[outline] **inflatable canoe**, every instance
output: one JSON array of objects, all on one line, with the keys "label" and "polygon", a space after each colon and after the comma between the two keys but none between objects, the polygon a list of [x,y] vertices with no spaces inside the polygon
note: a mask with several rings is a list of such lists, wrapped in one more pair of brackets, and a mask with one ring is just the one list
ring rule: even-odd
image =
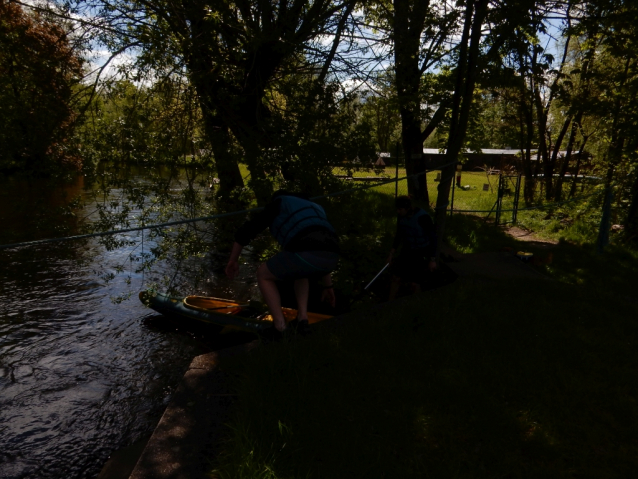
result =
[{"label": "inflatable canoe", "polygon": [[[220,333],[235,331],[242,331],[259,333],[273,326],[273,320],[271,315],[261,313],[247,304],[238,303],[231,300],[211,297],[197,296],[189,296],[182,298],[176,298],[160,293],[142,290],[139,294],[140,301],[157,312],[174,320],[194,320],[207,323],[218,327]],[[315,323],[331,317],[331,316],[314,313],[308,313],[309,324]],[[282,308],[286,322],[296,319],[297,309]]]}]

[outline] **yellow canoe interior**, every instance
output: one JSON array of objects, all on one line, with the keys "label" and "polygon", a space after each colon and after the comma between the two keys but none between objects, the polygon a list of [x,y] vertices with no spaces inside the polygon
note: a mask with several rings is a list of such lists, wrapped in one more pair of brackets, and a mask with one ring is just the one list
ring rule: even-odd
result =
[{"label": "yellow canoe interior", "polygon": [[[241,315],[242,310],[247,306],[230,300],[212,297],[194,296],[187,296],[183,301],[184,305],[189,308],[205,312],[209,312],[215,314]],[[332,317],[332,316],[308,312],[308,318],[309,324],[313,324]],[[297,310],[288,308],[281,308],[287,323],[297,318]],[[272,317],[269,313],[260,318],[261,321],[272,321]]]}]

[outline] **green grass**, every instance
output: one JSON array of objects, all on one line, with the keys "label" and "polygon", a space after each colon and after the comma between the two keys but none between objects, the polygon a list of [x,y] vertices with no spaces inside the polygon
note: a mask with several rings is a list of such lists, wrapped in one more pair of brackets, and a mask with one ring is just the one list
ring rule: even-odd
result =
[{"label": "green grass", "polygon": [[[469,186],[469,190],[455,189],[454,209],[491,209],[496,199],[496,191],[498,184],[498,176],[487,176],[482,172],[462,172],[462,186]],[[381,180],[389,180],[397,177],[397,170],[393,167],[387,167],[383,170],[356,170],[351,172],[343,168],[334,168],[333,175],[344,175],[351,173],[354,178],[363,177],[377,177]],[[373,190],[386,195],[394,196],[396,191],[400,195],[408,194],[408,180],[402,180],[396,183],[390,183],[372,188]],[[427,172],[426,179],[431,205],[435,204],[438,184],[437,177],[438,171]],[[345,184],[349,187],[363,187],[370,186],[370,183],[359,181],[352,181]],[[399,168],[398,173],[399,179],[407,175],[405,168]],[[491,189],[487,192],[483,192],[483,184],[489,184]]]},{"label": "green grass", "polygon": [[[546,257],[551,251],[553,259],[550,265],[539,266],[537,269],[561,282],[581,286],[610,295],[617,295],[624,299],[635,297],[638,286],[638,251],[624,247],[620,244],[612,244],[607,247],[604,254],[597,254],[595,242],[570,241],[561,236],[557,245],[548,249],[547,245],[518,241],[504,233],[502,228],[497,228],[475,216],[465,215],[455,215],[448,218],[446,239],[448,243],[460,253],[476,253],[506,249],[529,251],[542,258]],[[588,230],[585,236],[595,238],[595,234]],[[582,236],[577,239],[582,240]]]}]

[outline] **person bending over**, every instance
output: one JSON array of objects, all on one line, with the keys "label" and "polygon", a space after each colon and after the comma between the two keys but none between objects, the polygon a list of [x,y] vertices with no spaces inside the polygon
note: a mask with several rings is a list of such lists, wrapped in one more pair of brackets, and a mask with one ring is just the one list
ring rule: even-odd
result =
[{"label": "person bending over", "polygon": [[303,195],[280,190],[274,193],[270,203],[252,219],[246,222],[236,231],[234,244],[225,271],[228,277],[233,279],[239,270],[238,260],[244,246],[248,244],[261,232],[268,227],[271,233],[283,249],[259,267],[256,274],[259,288],[273,318],[275,329],[282,332],[286,329],[286,323],[281,307],[281,301],[276,281],[281,280],[294,280],[294,288],[298,309],[297,317],[299,330],[303,330],[308,328],[307,309],[309,290],[309,278],[321,278],[324,288],[321,299],[335,307],[335,294],[332,288],[331,273],[336,267],[339,256],[339,242],[333,226],[329,223],[323,208]]},{"label": "person bending over", "polygon": [[[436,239],[433,221],[428,213],[419,207],[413,207],[410,196],[400,196],[394,201],[397,213],[397,229],[391,250],[387,261],[390,265],[391,280],[389,300],[395,299],[401,283],[405,282],[409,283],[413,292],[420,292],[422,282],[437,268],[436,259]],[[393,258],[396,252],[399,247],[400,251],[399,257]]]}]

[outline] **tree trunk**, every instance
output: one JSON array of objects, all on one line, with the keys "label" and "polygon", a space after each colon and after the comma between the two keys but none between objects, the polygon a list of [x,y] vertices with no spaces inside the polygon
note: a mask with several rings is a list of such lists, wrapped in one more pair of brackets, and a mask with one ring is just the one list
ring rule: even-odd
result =
[{"label": "tree trunk", "polygon": [[638,240],[638,175],[636,175],[631,190],[631,201],[624,224],[625,230],[625,237],[634,242]]},{"label": "tree trunk", "polygon": [[218,196],[226,198],[230,196],[232,191],[236,188],[244,188],[244,182],[236,159],[231,151],[231,143],[230,134],[227,127],[223,125],[218,117],[215,117],[209,113],[205,113],[204,117],[207,136],[209,137],[217,171],[220,182]]},{"label": "tree trunk", "polygon": [[[421,36],[424,27],[425,17],[430,1],[413,2],[406,0],[394,0],[394,41],[397,96],[402,123],[402,143],[407,175],[413,175],[424,171],[422,156],[420,105],[419,87],[421,82],[421,74],[419,66],[419,55]],[[408,181],[408,192],[413,198],[429,202],[429,197],[424,174]]]},{"label": "tree trunk", "polygon": [[443,169],[439,185],[435,212],[437,243],[437,254],[440,250],[445,231],[445,223],[447,215],[447,208],[451,186],[456,168],[456,163],[465,138],[476,78],[482,24],[487,12],[488,0],[467,0],[464,25],[460,46],[455,89],[453,98],[452,115],[447,150],[447,163],[453,163]]},{"label": "tree trunk", "polygon": [[579,147],[579,152],[575,169],[570,189],[569,198],[573,198],[575,194],[576,190],[577,181],[580,170],[582,156],[584,152],[587,141],[589,137],[587,135],[583,140]]},{"label": "tree trunk", "polygon": [[256,199],[259,206],[263,206],[269,202],[273,193],[272,184],[263,168],[261,159],[262,149],[258,139],[251,139],[247,135],[241,137],[240,142],[245,155],[244,157],[250,173],[248,184],[255,194]]},{"label": "tree trunk", "polygon": [[536,185],[536,176],[532,167],[532,141],[534,133],[533,117],[533,113],[525,101],[524,94],[521,103],[522,114],[521,123],[521,136],[525,138],[524,145],[524,150],[522,150],[522,160],[523,172],[525,177],[524,192],[524,199],[526,206],[530,206],[534,200]]},{"label": "tree trunk", "polygon": [[551,199],[553,188],[553,176],[554,166],[548,153],[547,136],[547,112],[541,100],[540,91],[535,84],[534,91],[535,101],[537,113],[538,125],[538,138],[539,144],[538,153],[539,163],[542,164],[543,176],[543,182],[545,186],[545,196],[547,200]]},{"label": "tree trunk", "polygon": [[571,158],[573,147],[575,143],[578,128],[582,119],[583,112],[579,111],[573,121],[571,127],[570,137],[569,138],[565,156],[561,165],[558,178],[556,182],[554,200],[558,202],[562,200],[562,192],[565,174],[566,174]]}]

